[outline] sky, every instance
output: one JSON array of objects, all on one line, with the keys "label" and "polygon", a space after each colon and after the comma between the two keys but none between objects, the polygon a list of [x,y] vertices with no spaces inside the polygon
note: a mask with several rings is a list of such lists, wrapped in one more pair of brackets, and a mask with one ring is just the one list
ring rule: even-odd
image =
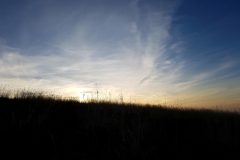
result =
[{"label": "sky", "polygon": [[157,104],[166,104],[183,107],[198,107],[202,108],[221,107],[225,109],[240,107],[240,0],[234,0],[138,0],[50,0],[46,1],[38,0],[0,0],[0,82],[2,86],[8,85],[12,88],[31,88],[65,96],[79,97],[81,101],[92,98],[96,98],[108,100],[118,100],[122,97],[124,102],[131,102]]}]

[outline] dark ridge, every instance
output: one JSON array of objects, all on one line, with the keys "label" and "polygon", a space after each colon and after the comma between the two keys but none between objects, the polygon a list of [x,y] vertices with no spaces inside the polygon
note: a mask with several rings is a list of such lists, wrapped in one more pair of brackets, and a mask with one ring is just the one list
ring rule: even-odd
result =
[{"label": "dark ridge", "polygon": [[189,109],[165,108],[161,106],[146,105],[123,103],[119,103],[92,101],[86,103],[82,103],[73,99],[65,99],[57,97],[40,95],[35,93],[29,93],[10,98],[7,96],[0,96],[0,135],[1,156],[10,159],[20,158],[29,159],[47,159],[56,160],[64,159],[109,160],[121,160],[132,159],[143,160],[174,159],[183,160],[221,158],[236,160],[240,159],[240,117],[238,113],[199,109]]}]

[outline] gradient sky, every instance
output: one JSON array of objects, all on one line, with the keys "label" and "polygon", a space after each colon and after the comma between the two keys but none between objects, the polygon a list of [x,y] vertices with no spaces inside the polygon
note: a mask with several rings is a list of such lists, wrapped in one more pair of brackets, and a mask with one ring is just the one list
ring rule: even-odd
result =
[{"label": "gradient sky", "polygon": [[77,96],[81,99],[96,95],[98,89],[100,98],[111,99],[119,99],[119,95],[123,94],[123,100],[127,102],[154,103],[154,104],[163,103],[192,107],[213,107],[220,106],[227,108],[240,106],[240,0],[235,0],[113,0],[0,0],[0,84],[18,88],[29,87],[67,96]]}]

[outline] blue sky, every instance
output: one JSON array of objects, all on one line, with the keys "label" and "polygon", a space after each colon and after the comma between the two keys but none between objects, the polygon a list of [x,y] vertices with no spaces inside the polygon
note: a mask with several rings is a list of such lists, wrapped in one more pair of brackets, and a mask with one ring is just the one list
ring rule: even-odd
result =
[{"label": "blue sky", "polygon": [[134,0],[51,0],[47,1],[33,0],[0,0],[0,81],[2,85],[8,85],[14,88],[32,88],[68,96],[77,96],[82,100],[87,97],[96,96],[96,89],[102,98],[116,100],[122,94],[125,102],[158,103],[164,103],[189,107],[211,107],[220,106],[227,108],[240,106],[240,28],[240,1],[234,0],[227,1],[221,0]]}]

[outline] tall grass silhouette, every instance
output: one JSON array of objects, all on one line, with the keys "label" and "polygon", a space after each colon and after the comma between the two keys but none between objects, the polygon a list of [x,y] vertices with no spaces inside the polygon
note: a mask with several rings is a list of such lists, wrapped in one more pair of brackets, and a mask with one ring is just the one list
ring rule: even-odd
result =
[{"label": "tall grass silhouette", "polygon": [[2,157],[7,156],[9,160],[14,158],[37,159],[112,159],[120,160],[131,159],[145,160],[154,159],[194,159],[213,158],[240,159],[240,117],[238,113],[199,109],[168,108],[160,105],[122,103],[122,101],[114,102],[93,99],[82,102],[74,98],[67,98],[59,96],[46,94],[42,92],[24,90],[10,91],[3,87],[0,89],[0,141]]}]

